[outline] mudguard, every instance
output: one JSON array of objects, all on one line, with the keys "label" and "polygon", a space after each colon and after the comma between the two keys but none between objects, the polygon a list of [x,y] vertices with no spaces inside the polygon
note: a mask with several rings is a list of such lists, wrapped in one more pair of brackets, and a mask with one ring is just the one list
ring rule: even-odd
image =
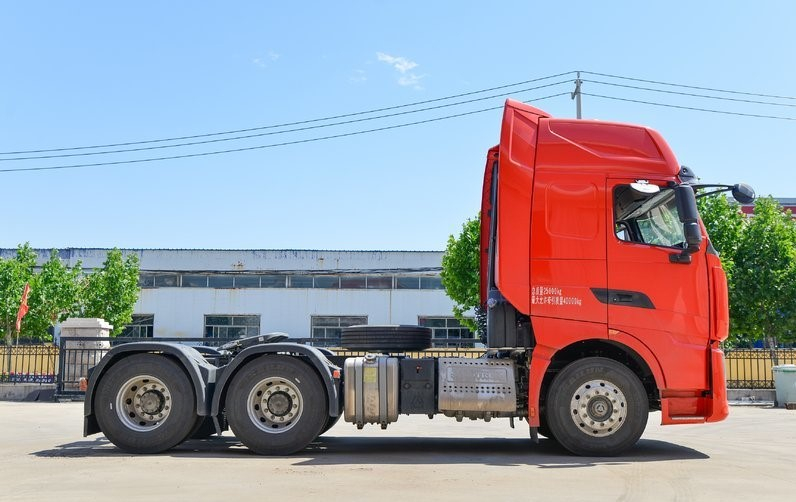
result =
[{"label": "mudguard", "polygon": [[124,358],[131,355],[141,353],[156,353],[171,357],[177,360],[189,376],[195,391],[197,412],[198,416],[206,416],[210,414],[210,405],[215,385],[218,368],[207,362],[199,352],[192,347],[175,343],[163,342],[134,342],[112,348],[103,358],[98,365],[91,370],[84,403],[84,436],[101,432],[94,414],[94,397],[96,390],[101,383],[103,376],[112,365]]},{"label": "mudguard", "polygon": [[336,379],[333,372],[340,369],[327,359],[325,355],[317,348],[295,343],[271,343],[248,347],[241,352],[226,366],[220,369],[218,375],[209,416],[218,417],[222,410],[222,403],[227,391],[228,386],[239,368],[252,359],[263,355],[276,353],[302,356],[308,360],[319,375],[324,384],[328,400],[329,416],[336,417],[340,415],[341,408],[339,386],[339,379]]}]

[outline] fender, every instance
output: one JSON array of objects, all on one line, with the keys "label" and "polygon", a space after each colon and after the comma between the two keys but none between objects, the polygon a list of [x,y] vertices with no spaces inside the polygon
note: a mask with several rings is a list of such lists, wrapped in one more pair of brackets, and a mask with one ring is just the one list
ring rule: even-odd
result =
[{"label": "fender", "polygon": [[306,357],[319,375],[325,386],[328,399],[329,416],[336,417],[340,415],[340,400],[337,382],[333,374],[333,370],[340,370],[334,364],[329,361],[323,353],[317,348],[295,343],[271,343],[248,347],[237,355],[229,364],[221,369],[216,385],[216,391],[212,397],[211,416],[216,417],[221,413],[222,399],[225,395],[229,384],[239,368],[253,358],[266,354],[285,353],[298,355]]},{"label": "fender", "polygon": [[628,333],[611,328],[608,329],[608,339],[614,342],[628,347],[634,351],[644,360],[652,373],[655,380],[656,385],[659,390],[666,389],[666,384],[665,377],[659,362],[657,358],[651,350],[640,340],[634,336]]},{"label": "fender", "polygon": [[[567,347],[552,347],[539,344],[534,349],[529,370],[528,415],[527,421],[530,427],[540,427],[539,407],[541,388],[547,370],[552,360],[558,352]],[[613,329],[608,330],[608,340],[618,346],[622,346],[636,353],[646,363],[653,375],[657,388],[665,389],[665,379],[662,371],[659,362],[650,349],[639,340],[630,334]]]},{"label": "fender", "polygon": [[534,349],[529,371],[528,419],[527,419],[529,427],[540,427],[540,414],[539,407],[541,388],[545,374],[557,349],[543,345],[537,345]]},{"label": "fender", "polygon": [[108,369],[122,359],[131,355],[141,353],[154,353],[163,354],[174,357],[180,364],[188,375],[194,388],[196,399],[196,411],[198,416],[208,416],[210,411],[210,399],[213,393],[216,377],[217,368],[206,361],[200,353],[192,347],[175,343],[163,342],[133,342],[114,347],[105,355],[98,365],[91,369],[84,404],[84,436],[101,432],[94,415],[94,395]]}]

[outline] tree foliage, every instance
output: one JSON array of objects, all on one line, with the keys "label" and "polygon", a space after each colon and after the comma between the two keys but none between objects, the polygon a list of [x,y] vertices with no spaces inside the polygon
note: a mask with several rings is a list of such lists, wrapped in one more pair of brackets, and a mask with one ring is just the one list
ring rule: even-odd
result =
[{"label": "tree foliage", "polygon": [[483,316],[480,301],[480,283],[479,279],[480,257],[480,214],[474,218],[467,220],[462,226],[462,230],[458,237],[449,236],[447,246],[442,261],[442,282],[447,294],[454,302],[453,313],[461,323],[474,331],[482,332],[483,328],[482,322],[475,323],[471,318],[465,316],[466,311],[474,310],[477,319],[481,320]]},{"label": "tree foliage", "polygon": [[789,211],[783,212],[776,200],[769,197],[756,200],[754,216],[745,226],[735,252],[730,297],[734,336],[745,335],[752,340],[767,340],[771,344],[796,341],[796,225]]},{"label": "tree foliage", "polygon": [[124,258],[120,250],[115,248],[108,253],[102,268],[95,271],[86,278],[86,284],[81,304],[82,317],[99,317],[113,325],[112,336],[118,335],[123,329],[125,325],[131,323],[134,305],[138,297],[139,263],[137,255],[130,255]]},{"label": "tree foliage", "polygon": [[18,246],[16,257],[12,259],[0,260],[0,329],[6,344],[11,344],[15,336],[17,336],[15,325],[17,315],[21,301],[25,284],[30,282],[33,277],[36,263],[36,253],[26,244]]},{"label": "tree foliage", "polygon": [[742,213],[738,204],[731,202],[722,194],[716,194],[698,199],[698,209],[705,225],[712,245],[719,252],[723,267],[730,277],[734,264],[735,254],[743,233],[745,217]]},{"label": "tree foliage", "polygon": [[81,262],[70,268],[60,259],[56,250],[52,250],[49,260],[42,265],[40,273],[35,275],[32,280],[29,302],[30,310],[23,320],[23,329],[29,339],[42,339],[46,337],[48,328],[62,321],[79,310],[81,286]]},{"label": "tree foliage", "polygon": [[[114,249],[109,252],[102,267],[87,275],[83,275],[80,261],[71,268],[61,261],[56,250],[52,251],[49,260],[42,265],[39,273],[35,271],[37,254],[26,244],[18,247],[17,255],[12,259],[0,260],[0,331],[8,345],[18,336],[28,339],[45,340],[50,338],[48,328],[70,317],[98,317],[104,319],[114,326],[112,334],[117,335],[132,318],[132,313],[140,291],[138,285],[139,268],[137,256],[133,255],[124,258],[120,250]],[[28,300],[29,310],[21,324],[21,333],[15,333],[15,323],[25,283],[31,286]]]}]

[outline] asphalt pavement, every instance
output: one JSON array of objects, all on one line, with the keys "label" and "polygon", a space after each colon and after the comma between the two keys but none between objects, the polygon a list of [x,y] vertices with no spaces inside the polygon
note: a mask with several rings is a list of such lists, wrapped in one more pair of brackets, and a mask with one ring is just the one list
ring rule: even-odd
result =
[{"label": "asphalt pavement", "polygon": [[653,500],[728,500],[759,501],[792,500],[796,479],[796,411],[768,407],[734,406],[728,419],[718,424],[659,426],[660,414],[652,413],[647,429],[637,446],[623,457],[603,458],[572,457],[553,441],[542,438],[538,445],[530,441],[526,424],[518,421],[512,430],[507,419],[457,422],[447,417],[403,416],[386,430],[367,425],[362,431],[342,421],[304,451],[289,457],[263,457],[252,454],[230,435],[188,442],[164,454],[135,456],[119,451],[101,435],[82,438],[82,403],[34,403],[0,402],[0,500],[109,500],[154,501],[165,500],[296,501],[300,500],[353,501],[540,500]]}]

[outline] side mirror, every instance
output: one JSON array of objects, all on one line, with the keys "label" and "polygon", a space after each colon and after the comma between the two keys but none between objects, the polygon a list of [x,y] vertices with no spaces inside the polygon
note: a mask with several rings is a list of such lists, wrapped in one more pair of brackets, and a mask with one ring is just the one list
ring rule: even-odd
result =
[{"label": "side mirror", "polygon": [[676,201],[680,220],[683,226],[686,247],[679,253],[674,253],[670,255],[670,262],[685,264],[691,263],[691,255],[697,252],[700,248],[702,240],[701,230],[698,223],[698,210],[696,204],[696,199],[694,191],[692,187],[687,185],[680,185],[674,188]]},{"label": "side mirror", "polygon": [[738,202],[742,204],[751,204],[755,199],[755,193],[753,188],[748,185],[744,183],[740,183],[732,186],[732,194],[734,199]]}]

